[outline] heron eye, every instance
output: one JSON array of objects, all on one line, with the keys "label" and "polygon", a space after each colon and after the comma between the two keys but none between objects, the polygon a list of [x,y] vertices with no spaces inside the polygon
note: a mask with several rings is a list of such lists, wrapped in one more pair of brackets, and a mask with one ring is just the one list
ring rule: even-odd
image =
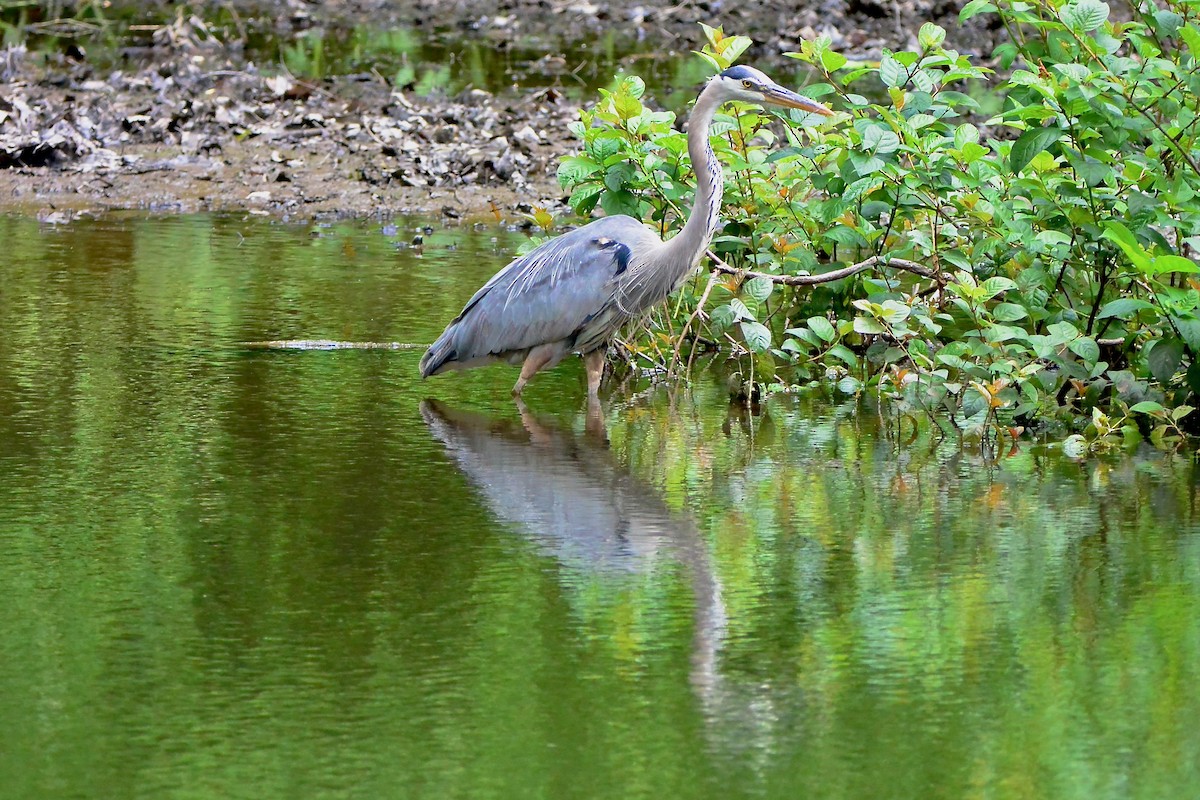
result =
[{"label": "heron eye", "polygon": [[750,89],[748,88],[753,88],[753,83],[752,81],[747,79],[742,81],[742,84],[745,88]]}]

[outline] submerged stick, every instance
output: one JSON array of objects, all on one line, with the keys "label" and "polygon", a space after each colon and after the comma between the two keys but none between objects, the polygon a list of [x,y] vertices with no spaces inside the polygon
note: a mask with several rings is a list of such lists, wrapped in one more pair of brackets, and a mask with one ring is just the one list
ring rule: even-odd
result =
[{"label": "submerged stick", "polygon": [[394,342],[360,342],[317,339],[318,340],[282,340],[239,342],[238,346],[249,349],[264,350],[307,350],[378,349],[397,350],[420,349],[427,347],[426,344]]}]

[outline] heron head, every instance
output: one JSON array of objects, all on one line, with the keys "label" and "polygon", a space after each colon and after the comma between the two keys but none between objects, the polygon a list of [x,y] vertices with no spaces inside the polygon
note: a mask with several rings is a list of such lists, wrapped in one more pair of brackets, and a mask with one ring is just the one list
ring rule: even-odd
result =
[{"label": "heron head", "polygon": [[833,112],[822,104],[780,86],[759,70],[746,66],[734,66],[722,72],[714,78],[728,100],[736,100],[801,109],[806,112],[826,116],[833,116]]}]

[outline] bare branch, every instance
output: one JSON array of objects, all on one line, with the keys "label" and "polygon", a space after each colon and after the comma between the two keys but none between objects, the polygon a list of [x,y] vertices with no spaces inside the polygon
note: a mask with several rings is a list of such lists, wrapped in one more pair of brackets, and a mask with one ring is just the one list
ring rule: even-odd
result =
[{"label": "bare branch", "polygon": [[821,284],[842,279],[877,266],[889,267],[909,272],[941,282],[945,280],[933,270],[918,263],[902,259],[873,256],[863,261],[838,270],[816,275],[779,275],[738,269],[731,266],[709,251],[708,255],[714,263],[713,272],[740,276],[745,279],[754,278],[765,278],[777,284],[792,286],[801,286]]}]

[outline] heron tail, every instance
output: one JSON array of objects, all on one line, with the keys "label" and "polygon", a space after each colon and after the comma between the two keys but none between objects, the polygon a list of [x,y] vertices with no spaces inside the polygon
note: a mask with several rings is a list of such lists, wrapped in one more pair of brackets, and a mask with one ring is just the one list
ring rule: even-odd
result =
[{"label": "heron tail", "polygon": [[422,378],[427,378],[438,373],[447,367],[448,363],[454,361],[457,356],[449,330],[446,330],[430,347],[423,356],[420,362],[420,370]]}]

